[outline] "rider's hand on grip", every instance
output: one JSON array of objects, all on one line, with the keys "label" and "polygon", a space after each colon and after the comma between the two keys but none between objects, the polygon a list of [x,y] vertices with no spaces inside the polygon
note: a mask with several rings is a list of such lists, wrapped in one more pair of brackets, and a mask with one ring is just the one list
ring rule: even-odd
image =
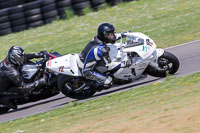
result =
[{"label": "rider's hand on grip", "polygon": [[39,57],[44,58],[46,53],[48,52],[45,50],[43,50],[38,53],[39,55]]},{"label": "rider's hand on grip", "polygon": [[125,38],[127,36],[124,34],[128,32],[122,32],[121,35],[122,38]]},{"label": "rider's hand on grip", "polygon": [[123,32],[121,33],[117,33],[115,34],[116,38],[116,40],[120,40],[121,38],[125,38],[127,36],[124,34],[128,32]]}]

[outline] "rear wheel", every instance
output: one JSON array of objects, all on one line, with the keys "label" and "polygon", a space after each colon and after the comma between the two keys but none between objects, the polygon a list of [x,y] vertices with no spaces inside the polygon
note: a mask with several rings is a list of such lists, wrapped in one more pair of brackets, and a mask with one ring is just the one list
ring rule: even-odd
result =
[{"label": "rear wheel", "polygon": [[167,70],[169,74],[174,74],[178,71],[180,63],[179,62],[178,58],[176,56],[169,52],[165,51],[163,55],[162,56],[158,58],[158,67],[160,67],[162,69],[166,69],[166,71],[159,71],[154,69],[150,66],[147,68],[146,73],[152,76],[157,77],[166,77],[167,73]]},{"label": "rear wheel", "polygon": [[[58,80],[58,87],[61,92],[66,96],[74,99],[84,99],[88,98],[92,96],[96,93],[96,91],[89,87],[88,86],[82,87],[84,86],[85,82],[83,78],[81,77],[74,77],[63,75],[61,75]],[[78,90],[78,88],[82,88],[83,87],[83,89]]]},{"label": "rear wheel", "polygon": [[[0,107],[0,114],[2,114],[7,113],[10,109],[11,108],[5,107]],[[0,104],[0,106],[1,106],[1,105]]]}]

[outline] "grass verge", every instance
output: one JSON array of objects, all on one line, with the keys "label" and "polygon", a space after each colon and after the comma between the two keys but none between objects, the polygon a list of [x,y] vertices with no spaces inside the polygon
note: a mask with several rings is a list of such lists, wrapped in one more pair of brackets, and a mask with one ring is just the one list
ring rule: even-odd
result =
[{"label": "grass verge", "polygon": [[114,7],[108,8],[103,9],[97,12],[92,12],[80,17],[76,16],[68,20],[62,21],[56,21],[51,24],[46,25],[38,28],[25,31],[18,33],[10,34],[6,36],[0,37],[0,59],[2,60],[6,55],[9,48],[14,45],[19,45],[23,47],[28,52],[34,52],[39,51],[43,49],[49,50],[53,49],[58,51],[64,54],[76,52],[76,53],[80,52],[83,48],[96,34],[97,29],[98,25],[104,22],[109,22],[113,24],[116,28],[118,32],[122,32],[130,30],[142,32],[148,35],[153,38],[159,47],[167,47],[179,44],[193,40],[200,39],[200,27],[199,23],[200,17],[200,0],[194,0],[190,1],[186,0],[140,0],[136,1],[125,3],[120,4]]},{"label": "grass verge", "polygon": [[[187,108],[195,104],[199,101],[200,97],[200,89],[199,91],[200,83],[200,73],[196,73],[189,76],[184,77],[180,78],[175,78],[169,77],[166,81],[154,83],[145,87],[141,87],[131,90],[125,92],[121,92],[117,93],[90,101],[82,103],[70,103],[64,107],[59,109],[25,118],[8,122],[1,123],[0,128],[0,133],[6,133],[23,132],[27,133],[31,132],[40,133],[60,132],[75,133],[109,132],[113,132],[125,133],[129,132],[131,133],[133,128],[139,128],[135,131],[141,132],[145,129],[152,128],[152,129],[157,128],[164,123],[165,124],[168,120],[172,122],[168,124],[174,124],[173,118],[170,119],[170,117],[178,115],[177,110]],[[185,131],[185,127],[188,126],[186,130],[192,132],[194,128],[200,129],[200,127],[195,127],[196,124],[192,121],[190,121],[194,124],[190,127],[186,124],[181,124],[176,127],[172,127],[170,131],[165,129],[170,129],[170,126],[163,127],[162,129],[171,132],[176,130],[177,132],[181,131]],[[162,123],[157,123],[151,127],[147,125],[152,123],[153,119],[157,119]],[[176,118],[177,122],[181,122],[182,116],[180,119]],[[126,125],[131,122],[134,126]],[[137,127],[137,123],[139,124]],[[123,126],[119,126],[122,124]]]}]

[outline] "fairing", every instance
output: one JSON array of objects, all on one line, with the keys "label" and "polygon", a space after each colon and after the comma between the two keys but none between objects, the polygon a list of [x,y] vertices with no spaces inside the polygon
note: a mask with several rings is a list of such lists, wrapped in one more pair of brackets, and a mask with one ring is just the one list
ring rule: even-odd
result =
[{"label": "fairing", "polygon": [[25,64],[22,68],[22,75],[23,79],[27,80],[31,80],[36,74],[39,70],[38,69],[34,63],[27,63],[29,64]]},{"label": "fairing", "polygon": [[46,63],[47,68],[52,71],[63,74],[77,76],[81,76],[81,74],[77,65],[77,58],[79,58],[78,54],[70,54],[60,57],[50,60]]}]

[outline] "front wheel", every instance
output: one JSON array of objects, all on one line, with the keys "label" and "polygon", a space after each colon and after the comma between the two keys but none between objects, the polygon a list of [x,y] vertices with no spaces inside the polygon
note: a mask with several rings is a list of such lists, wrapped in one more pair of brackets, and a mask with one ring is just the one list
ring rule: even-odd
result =
[{"label": "front wheel", "polygon": [[150,66],[148,66],[147,70],[146,68],[146,73],[152,76],[157,77],[166,77],[167,73],[166,75],[167,70],[169,74],[174,74],[178,71],[180,63],[179,62],[178,58],[176,56],[169,52],[165,51],[163,55],[159,57],[157,63],[158,63],[158,67],[162,69],[167,68],[165,71],[159,71],[154,69]]},{"label": "front wheel", "polygon": [[88,86],[84,87],[84,88],[79,90],[79,91],[76,89],[83,87],[85,83],[84,79],[81,77],[74,77],[65,75],[61,75],[58,80],[58,87],[61,92],[66,96],[74,99],[84,99],[88,98],[92,96],[97,92]]}]

